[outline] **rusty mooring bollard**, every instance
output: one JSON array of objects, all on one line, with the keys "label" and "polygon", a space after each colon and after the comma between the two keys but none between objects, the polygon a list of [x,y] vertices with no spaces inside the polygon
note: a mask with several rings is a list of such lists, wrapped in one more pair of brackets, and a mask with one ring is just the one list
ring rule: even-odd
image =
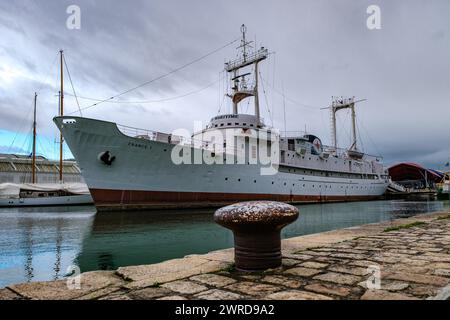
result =
[{"label": "rusty mooring bollard", "polygon": [[238,203],[218,209],[214,215],[215,222],[233,231],[235,247],[235,265],[237,269],[248,271],[258,271],[281,266],[281,243],[280,232],[283,227],[293,222],[298,218],[299,212],[296,207],[283,203],[271,201],[252,201],[246,202]]}]

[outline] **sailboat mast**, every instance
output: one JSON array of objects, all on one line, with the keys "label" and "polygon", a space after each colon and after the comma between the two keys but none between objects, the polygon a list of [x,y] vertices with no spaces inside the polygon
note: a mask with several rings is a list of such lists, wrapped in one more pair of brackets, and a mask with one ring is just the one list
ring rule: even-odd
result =
[{"label": "sailboat mast", "polygon": [[36,183],[36,110],[37,98],[37,94],[35,91],[34,102],[34,111],[33,130],[33,142],[32,161],[32,182],[33,184]]},{"label": "sailboat mast", "polygon": [[[60,50],[60,111],[59,109],[60,116],[63,116],[63,110],[64,90],[63,63],[63,50]],[[59,179],[61,183],[63,180],[63,137],[61,132],[60,135],[60,151],[59,172]]]}]

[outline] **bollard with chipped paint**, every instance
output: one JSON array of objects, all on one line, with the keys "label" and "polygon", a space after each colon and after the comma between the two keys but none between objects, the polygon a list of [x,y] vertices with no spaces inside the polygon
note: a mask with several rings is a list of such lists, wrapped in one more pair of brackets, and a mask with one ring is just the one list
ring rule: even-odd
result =
[{"label": "bollard with chipped paint", "polygon": [[247,271],[260,271],[281,266],[281,238],[280,233],[282,228],[295,221],[299,217],[299,212],[297,208],[291,205],[283,203],[271,201],[251,201],[247,202],[238,203],[218,209],[214,215],[215,222],[224,227],[233,231],[235,248],[235,265],[237,269]]}]

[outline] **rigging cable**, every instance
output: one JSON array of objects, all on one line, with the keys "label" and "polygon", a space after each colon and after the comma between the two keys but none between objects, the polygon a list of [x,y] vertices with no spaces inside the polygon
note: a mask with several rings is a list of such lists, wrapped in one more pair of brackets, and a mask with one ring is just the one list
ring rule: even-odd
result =
[{"label": "rigging cable", "polygon": [[[111,101],[108,103],[125,104],[147,104],[156,103],[174,100],[188,96],[202,91],[207,89],[216,84],[220,81],[219,80],[215,80],[215,81],[201,88],[177,96],[159,99],[158,100],[154,100],[132,101]],[[97,101],[103,101],[101,100],[82,96],[78,96],[78,98],[83,99]],[[66,95],[73,96],[73,94],[67,93],[64,94]],[[81,110],[84,110],[88,108],[86,108],[81,108]],[[72,114],[75,112],[70,112],[72,113],[68,113],[68,114]]]},{"label": "rigging cable", "polygon": [[265,99],[266,105],[267,110],[271,121],[271,125],[273,128],[273,119],[272,114],[271,114],[269,105],[268,100],[265,89],[264,84],[264,82],[261,74],[259,71],[259,76],[261,80],[261,83]]},{"label": "rigging cable", "polygon": [[149,84],[166,77],[179,71],[195,63],[204,59],[233,44],[240,39],[236,39],[224,45],[211,51],[206,54],[172,70],[168,72],[134,87],[126,90],[120,93],[99,101],[93,104],[83,108],[80,110],[85,110],[96,106],[102,103],[107,102],[121,96],[138,89],[143,87]]},{"label": "rigging cable", "polygon": [[[33,102],[32,102],[30,107],[27,112],[25,117],[23,118],[22,119],[18,127],[19,128],[15,133],[14,137],[10,145],[9,145],[7,153],[10,153],[10,151],[16,140],[19,133],[22,129],[24,126],[24,124],[28,119],[33,109]],[[56,62],[58,55],[57,53],[54,58],[53,61],[47,70],[46,76],[42,82],[41,81],[41,85],[36,92],[38,95],[41,91],[48,78],[49,78],[50,72],[53,68],[53,66]]]},{"label": "rigging cable", "polygon": [[74,95],[77,104],[80,115],[81,117],[82,115],[82,114],[78,99],[77,95],[76,94],[75,90],[70,73],[69,69],[67,65],[65,55],[63,55],[63,58],[64,64],[66,68],[69,78],[73,92],[73,97]]}]

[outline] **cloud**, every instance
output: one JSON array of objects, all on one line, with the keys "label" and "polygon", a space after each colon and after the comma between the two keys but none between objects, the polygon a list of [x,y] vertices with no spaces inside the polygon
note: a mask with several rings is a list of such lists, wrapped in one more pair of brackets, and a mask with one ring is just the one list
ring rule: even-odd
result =
[{"label": "cloud", "polygon": [[[241,1],[213,2],[196,0],[186,1],[153,1],[113,2],[86,0],[76,1],[81,9],[81,30],[66,29],[66,8],[74,1],[18,1],[0,2],[0,61],[0,128],[26,133],[31,122],[31,110],[34,93],[39,89],[39,133],[50,139],[58,134],[51,120],[57,113],[58,71],[58,50],[62,48],[78,95],[85,97],[106,98],[168,72],[238,37],[240,25],[246,22],[249,38],[275,52],[260,68],[265,82],[265,95],[261,94],[262,113],[267,122],[283,129],[283,99],[274,89],[286,92],[287,130],[307,130],[321,136],[326,144],[330,142],[329,115],[318,108],[328,105],[332,95],[349,95],[369,99],[357,107],[360,144],[369,153],[381,153],[387,163],[412,159],[433,167],[446,162],[450,155],[450,142],[448,138],[448,121],[450,114],[447,97],[450,80],[450,25],[448,21],[450,2],[445,0],[377,1],[381,9],[382,29],[371,31],[366,28],[366,9],[373,1],[333,1],[329,0],[291,1]],[[206,121],[215,115],[221,105],[221,113],[231,109],[230,101],[224,99],[223,81],[209,88],[184,98],[159,103],[130,105],[106,102],[85,111],[82,115],[160,131],[171,131],[179,127],[192,129],[194,120]],[[233,45],[183,70],[121,97],[128,101],[161,99],[182,95],[220,79],[224,61],[235,57],[236,52]],[[338,139],[344,148],[349,145],[349,116],[343,112],[340,116]],[[65,112],[76,112],[78,108],[73,97],[65,95]],[[82,108],[91,105],[94,101],[79,99]],[[66,73],[65,92],[73,93]],[[267,103],[271,109],[271,115],[267,110]],[[248,109],[244,102],[242,110]]]}]

